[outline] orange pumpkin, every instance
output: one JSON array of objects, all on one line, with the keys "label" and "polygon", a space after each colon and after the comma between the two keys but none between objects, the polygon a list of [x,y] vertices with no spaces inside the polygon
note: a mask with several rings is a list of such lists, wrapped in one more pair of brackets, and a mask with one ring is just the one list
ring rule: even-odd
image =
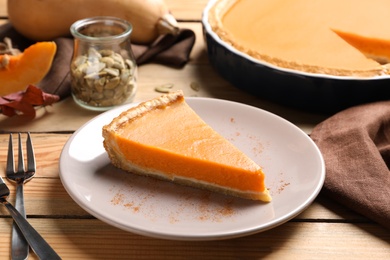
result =
[{"label": "orange pumpkin", "polygon": [[38,83],[43,79],[50,69],[56,52],[57,47],[54,42],[37,42],[24,50],[24,52],[14,56],[5,54],[0,56],[0,96],[4,96],[16,92],[21,91],[26,89],[28,85]]}]

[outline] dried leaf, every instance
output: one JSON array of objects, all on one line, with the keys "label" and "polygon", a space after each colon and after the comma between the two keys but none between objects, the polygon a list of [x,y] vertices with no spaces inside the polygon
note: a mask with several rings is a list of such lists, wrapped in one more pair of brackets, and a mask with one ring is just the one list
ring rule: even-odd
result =
[{"label": "dried leaf", "polygon": [[45,106],[53,104],[59,100],[59,96],[43,92],[41,89],[30,84],[25,91],[16,92],[0,98],[0,109],[3,114],[10,117],[15,115],[22,114],[26,116],[31,118],[35,118],[36,112],[34,106]]}]

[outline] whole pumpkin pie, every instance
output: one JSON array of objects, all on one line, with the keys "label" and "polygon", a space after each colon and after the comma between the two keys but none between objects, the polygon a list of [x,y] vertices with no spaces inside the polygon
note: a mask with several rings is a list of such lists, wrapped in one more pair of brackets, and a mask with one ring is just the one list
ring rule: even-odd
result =
[{"label": "whole pumpkin pie", "polygon": [[252,160],[203,121],[185,101],[182,91],[177,91],[142,103],[122,113],[103,128],[104,146],[114,166],[133,173],[155,177],[181,184],[204,189],[248,199],[258,200],[269,202],[271,198],[264,182],[265,176],[261,168]]},{"label": "whole pumpkin pie", "polygon": [[343,76],[371,77],[381,75],[390,74],[388,70],[388,63],[390,59],[390,30],[386,29],[390,21],[390,1],[384,0],[363,0],[359,1],[351,0],[327,0],[321,1],[301,0],[217,0],[208,13],[209,22],[213,30],[222,40],[252,57],[278,67],[306,72]]}]

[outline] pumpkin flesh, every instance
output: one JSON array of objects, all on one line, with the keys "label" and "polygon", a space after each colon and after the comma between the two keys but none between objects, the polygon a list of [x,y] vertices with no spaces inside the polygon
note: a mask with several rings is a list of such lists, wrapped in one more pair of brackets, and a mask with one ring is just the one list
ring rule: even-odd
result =
[{"label": "pumpkin flesh", "polygon": [[24,52],[14,56],[5,54],[0,56],[0,77],[1,81],[0,88],[0,96],[4,96],[16,92],[25,90],[29,84],[35,85],[42,80],[50,70],[56,51],[57,47],[54,42],[37,42],[24,50]]}]

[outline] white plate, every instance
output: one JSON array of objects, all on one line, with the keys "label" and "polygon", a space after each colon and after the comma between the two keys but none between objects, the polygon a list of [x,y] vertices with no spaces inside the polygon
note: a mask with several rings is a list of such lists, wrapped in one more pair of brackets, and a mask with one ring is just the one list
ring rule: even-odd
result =
[{"label": "white plate", "polygon": [[266,174],[266,183],[273,198],[272,203],[264,203],[221,195],[210,192],[177,185],[167,182],[133,175],[117,169],[111,165],[102,143],[102,126],[108,123],[121,112],[132,105],[127,105],[106,112],[91,120],[75,132],[65,145],[60,158],[60,175],[62,183],[69,194],[81,207],[97,218],[109,224],[124,230],[151,237],[179,240],[214,240],[238,237],[264,231],[277,226],[291,219],[307,208],[319,193],[325,179],[325,167],[321,153],[313,141],[301,130],[289,122],[275,115],[257,108],[242,104],[223,100],[204,98],[187,98],[188,104],[210,125],[263,167]]}]

